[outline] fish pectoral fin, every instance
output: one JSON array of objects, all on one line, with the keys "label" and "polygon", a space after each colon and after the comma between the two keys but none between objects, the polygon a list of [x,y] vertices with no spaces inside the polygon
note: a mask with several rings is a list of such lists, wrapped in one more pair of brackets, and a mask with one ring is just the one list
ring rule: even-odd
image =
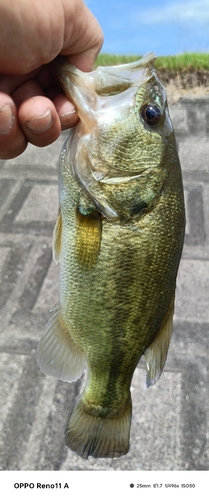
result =
[{"label": "fish pectoral fin", "polygon": [[166,320],[162,327],[157,336],[148,348],[146,349],[144,354],[146,363],[146,383],[147,387],[155,384],[161,375],[164,367],[167,356],[169,346],[172,333],[173,323],[174,303],[174,299],[173,299],[169,308]]},{"label": "fish pectoral fin", "polygon": [[60,253],[61,249],[61,245],[62,227],[62,217],[60,211],[60,209],[58,215],[58,216],[56,221],[53,234],[52,245],[53,259],[56,264],[60,263],[59,262]]},{"label": "fish pectoral fin", "polygon": [[85,357],[83,351],[76,346],[64,322],[60,313],[59,305],[56,305],[53,310],[54,314],[50,319],[47,325],[45,333],[38,344],[37,355],[37,362],[41,370],[46,374],[65,381],[71,382],[80,378],[85,368]]},{"label": "fish pectoral fin", "polygon": [[76,215],[76,255],[79,262],[82,267],[87,269],[91,269],[96,263],[99,255],[100,249],[102,229],[101,214],[95,210],[89,214],[85,215],[82,214],[78,208]]}]

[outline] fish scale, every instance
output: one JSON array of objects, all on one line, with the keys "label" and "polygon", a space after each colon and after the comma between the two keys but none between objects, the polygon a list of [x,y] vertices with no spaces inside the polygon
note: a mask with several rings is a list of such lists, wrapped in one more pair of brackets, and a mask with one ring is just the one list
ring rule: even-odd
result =
[{"label": "fish scale", "polygon": [[79,378],[86,366],[87,374],[87,383],[70,416],[66,434],[66,445],[82,457],[117,457],[128,453],[132,408],[130,389],[133,374],[141,355],[145,357],[147,386],[154,384],[161,375],[165,363],[172,331],[176,279],[184,241],[185,221],[183,191],[181,170],[173,130],[167,106],[166,95],[153,67],[154,55],[149,54],[137,62],[114,67],[100,68],[90,73],[84,73],[70,65],[62,58],[55,60],[53,64],[55,74],[67,95],[75,104],[80,120],[65,143],[60,159],[59,184],[59,212],[53,235],[53,255],[60,268],[59,300],[38,347],[37,360],[40,367],[45,373],[70,382]]}]

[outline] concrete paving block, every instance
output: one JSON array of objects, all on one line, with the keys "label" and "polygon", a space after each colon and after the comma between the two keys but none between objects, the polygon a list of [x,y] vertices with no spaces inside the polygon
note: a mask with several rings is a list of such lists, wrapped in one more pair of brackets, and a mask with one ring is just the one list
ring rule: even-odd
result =
[{"label": "concrete paving block", "polygon": [[[34,168],[34,166],[49,166],[56,170],[61,150],[64,142],[67,138],[69,134],[69,131],[65,131],[60,134],[58,139],[53,143],[48,146],[42,148],[38,148],[32,144],[28,144],[27,148],[21,155],[16,158],[11,159],[7,161],[8,167],[14,166],[18,169],[20,167],[26,165],[28,169],[28,173],[30,173],[30,170]],[[6,163],[2,160],[1,163],[3,165]]]},{"label": "concrete paving block", "polygon": [[189,130],[188,128],[187,115],[187,110],[183,108],[180,104],[176,104],[174,105],[169,107],[169,111],[173,126],[176,138],[178,139],[180,137],[187,135]]},{"label": "concrete paving block", "polygon": [[177,286],[175,308],[175,317],[184,320],[202,322],[209,322],[209,291],[208,287],[209,267],[209,261],[203,261],[187,259],[186,260],[182,259],[180,265],[177,280]]},{"label": "concrete paving block", "polygon": [[185,241],[185,245],[189,246],[194,245],[203,247],[205,242],[204,216],[203,211],[203,187],[202,183],[198,183],[200,184],[189,182],[191,183],[184,183],[184,192],[185,204],[186,218]]},{"label": "concrete paving block", "polygon": [[51,315],[50,311],[53,307],[58,301],[58,294],[59,272],[59,266],[52,262],[49,269],[39,293],[37,300],[33,309],[34,314],[42,314],[48,312],[48,319]]},{"label": "concrete paving block", "polygon": [[202,135],[208,136],[209,128],[209,122],[208,118],[209,112],[209,101],[207,96],[201,95],[199,97],[195,98],[182,97],[179,101],[179,105],[184,109],[186,109],[187,113],[187,120],[189,131],[189,136],[204,136]]},{"label": "concrete paving block", "polygon": [[24,355],[14,358],[13,356],[11,360],[11,354],[5,353],[4,352],[0,354],[0,377],[1,381],[0,388],[0,441],[2,446],[2,431],[3,425],[6,420],[8,413],[12,406],[14,399],[17,390],[19,377],[21,376],[23,370],[25,359]]},{"label": "concrete paving block", "polygon": [[208,138],[200,138],[198,141],[196,138],[192,139],[187,137],[186,139],[182,139],[179,143],[179,155],[182,169],[186,171],[191,171],[195,170],[200,171],[205,171],[209,173],[209,147]]},{"label": "concrete paving block", "polygon": [[7,279],[6,278],[2,273],[5,266],[6,260],[8,259],[11,248],[9,247],[0,247],[0,270],[1,280]]},{"label": "concrete paving block", "polygon": [[49,412],[52,406],[57,386],[57,380],[50,377],[44,377],[43,382],[42,392],[37,405],[35,409],[35,416],[33,424],[29,438],[27,442],[24,455],[19,463],[19,470],[27,470],[29,469],[34,470],[39,459],[40,449],[44,438],[43,434],[43,430],[47,424],[47,420],[49,415]]},{"label": "concrete paving block", "polygon": [[15,180],[11,179],[0,179],[0,209],[2,212],[2,209],[5,203],[6,203],[11,191],[16,183]]},{"label": "concrete paving block", "polygon": [[206,183],[203,187],[203,202],[204,220],[204,231],[205,241],[205,245],[209,245],[209,185],[207,184]]},{"label": "concrete paving block", "polygon": [[35,221],[55,221],[58,213],[58,187],[55,185],[38,185],[34,185],[22,207],[20,211],[15,219],[15,222],[28,222],[32,220]]}]

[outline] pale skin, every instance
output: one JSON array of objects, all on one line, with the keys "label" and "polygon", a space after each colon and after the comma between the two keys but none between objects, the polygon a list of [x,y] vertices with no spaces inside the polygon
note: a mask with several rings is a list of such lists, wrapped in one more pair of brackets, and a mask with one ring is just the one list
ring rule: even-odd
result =
[{"label": "pale skin", "polygon": [[0,142],[0,159],[9,159],[20,155],[27,146],[28,142],[40,147],[48,145],[57,139],[62,129],[66,129],[76,125],[78,118],[74,106],[63,94],[52,74],[50,63],[58,54],[64,55],[68,61],[83,71],[91,71],[94,63],[103,43],[103,36],[101,28],[94,16],[81,0],[0,0]]}]

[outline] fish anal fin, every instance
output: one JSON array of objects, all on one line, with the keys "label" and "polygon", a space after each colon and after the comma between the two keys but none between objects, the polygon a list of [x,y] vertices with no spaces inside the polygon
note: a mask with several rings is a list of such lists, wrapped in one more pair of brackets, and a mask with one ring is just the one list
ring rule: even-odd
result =
[{"label": "fish anal fin", "polygon": [[59,304],[53,310],[53,315],[50,319],[46,327],[46,330],[38,345],[37,354],[37,362],[41,370],[46,374],[65,381],[71,382],[80,378],[85,368],[85,357],[83,351],[76,346],[68,330],[65,325],[60,313]]},{"label": "fish anal fin", "polygon": [[97,210],[93,210],[90,214],[83,215],[78,208],[76,215],[76,255],[78,260],[80,264],[83,268],[92,268],[96,263],[99,255],[100,249],[102,229],[102,225],[101,214]]},{"label": "fish anal fin", "polygon": [[146,383],[147,387],[155,384],[160,377],[164,367],[167,356],[169,346],[172,333],[173,323],[174,303],[174,299],[173,299],[170,306],[166,319],[162,327],[157,336],[148,348],[146,349],[144,354],[146,363]]},{"label": "fish anal fin", "polygon": [[65,438],[66,445],[84,459],[88,459],[88,456],[92,456],[95,458],[115,458],[127,454],[129,450],[129,441],[132,409],[131,400],[128,403],[123,413],[117,417],[113,418],[95,416],[94,414],[91,414],[90,409],[86,409],[81,398],[75,406],[69,420]]},{"label": "fish anal fin", "polygon": [[53,234],[52,245],[53,259],[56,264],[60,263],[59,262],[60,253],[61,249],[61,245],[62,227],[62,218],[60,210],[59,211],[58,216],[56,221]]}]

